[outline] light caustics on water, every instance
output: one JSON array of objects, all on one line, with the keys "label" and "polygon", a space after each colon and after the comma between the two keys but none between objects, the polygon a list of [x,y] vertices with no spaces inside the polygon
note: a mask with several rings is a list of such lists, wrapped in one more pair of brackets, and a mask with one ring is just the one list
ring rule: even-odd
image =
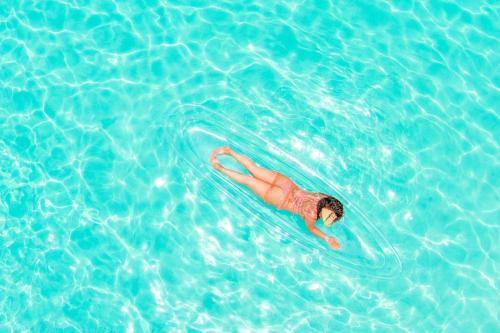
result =
[{"label": "light caustics on water", "polygon": [[[199,178],[211,183],[217,190],[225,194],[235,204],[262,223],[258,231],[277,233],[282,237],[291,240],[295,245],[303,247],[316,255],[320,260],[337,267],[353,270],[362,275],[375,276],[381,278],[391,277],[401,272],[401,264],[397,253],[373,223],[382,223],[384,222],[367,218],[346,195],[341,193],[333,182],[315,172],[307,165],[307,161],[300,161],[277,146],[270,138],[266,139],[246,129],[241,125],[200,105],[188,105],[173,111],[166,122],[170,131],[171,143],[187,165],[197,172]],[[302,227],[303,223],[299,216],[293,217],[289,214],[282,214],[264,203],[242,185],[236,183],[210,167],[209,158],[212,150],[223,145],[228,145],[248,156],[262,166],[273,170],[277,170],[292,178],[302,189],[330,194],[338,198],[343,202],[346,212],[342,223],[334,224],[332,233],[340,240],[343,247],[341,251],[334,251]],[[201,196],[209,197],[212,193],[200,193]]]}]

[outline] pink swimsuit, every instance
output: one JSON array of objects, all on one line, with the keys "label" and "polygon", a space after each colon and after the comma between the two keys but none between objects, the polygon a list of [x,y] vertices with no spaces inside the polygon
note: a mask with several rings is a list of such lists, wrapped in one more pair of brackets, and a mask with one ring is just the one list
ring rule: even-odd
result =
[{"label": "pink swimsuit", "polygon": [[319,200],[328,196],[318,192],[312,192],[304,191],[297,186],[292,180],[285,176],[279,174],[273,184],[280,187],[285,197],[281,203],[276,207],[281,210],[286,210],[299,215],[306,221],[317,221],[317,204]]}]

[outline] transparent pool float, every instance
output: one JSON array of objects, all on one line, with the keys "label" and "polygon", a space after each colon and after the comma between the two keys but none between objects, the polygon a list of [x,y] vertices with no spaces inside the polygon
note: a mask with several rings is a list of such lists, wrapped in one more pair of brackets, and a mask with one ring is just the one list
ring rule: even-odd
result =
[{"label": "transparent pool float", "polygon": [[[177,150],[175,155],[203,181],[210,182],[214,190],[223,193],[231,202],[261,222],[263,232],[277,233],[291,242],[288,246],[300,246],[319,258],[320,262],[374,277],[385,278],[393,277],[401,272],[401,264],[398,254],[381,233],[349,198],[339,192],[331,181],[326,180],[306,165],[307,161],[299,161],[292,155],[284,151],[270,141],[252,132],[241,125],[206,107],[199,105],[182,105],[167,116],[167,126],[173,149]],[[333,230],[321,229],[337,237],[342,246],[341,250],[333,250],[324,242],[310,233],[300,217],[291,213],[285,214],[263,202],[246,187],[233,181],[223,174],[213,169],[208,160],[214,148],[227,145],[256,161],[263,167],[282,172],[291,178],[297,185],[306,190],[325,193],[337,197],[344,205],[345,215],[342,222],[334,225]],[[209,198],[214,193],[199,193]],[[319,228],[323,223],[318,223]]]}]

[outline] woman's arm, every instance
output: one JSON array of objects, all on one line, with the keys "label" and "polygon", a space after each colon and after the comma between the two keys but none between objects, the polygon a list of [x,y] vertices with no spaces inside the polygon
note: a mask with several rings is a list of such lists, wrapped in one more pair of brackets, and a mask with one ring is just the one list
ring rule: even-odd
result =
[{"label": "woman's arm", "polygon": [[335,249],[339,249],[340,245],[334,237],[330,236],[328,236],[318,228],[316,227],[315,222],[317,221],[306,221],[306,224],[308,228],[308,230],[316,236],[323,240],[327,242],[329,246]]},{"label": "woman's arm", "polygon": [[315,222],[316,221],[306,221],[306,224],[309,231],[321,239],[326,241],[328,236],[318,228],[316,227]]}]

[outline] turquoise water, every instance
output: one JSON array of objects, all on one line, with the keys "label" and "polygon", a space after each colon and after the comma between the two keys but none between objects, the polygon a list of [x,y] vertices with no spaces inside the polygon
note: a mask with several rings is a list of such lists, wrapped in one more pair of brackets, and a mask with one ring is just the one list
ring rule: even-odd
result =
[{"label": "turquoise water", "polygon": [[[494,1],[305,1],[299,2],[217,1],[5,1],[0,4],[0,332],[285,332],[499,332],[499,125],[499,4]],[[271,208],[209,168],[207,155],[219,144],[229,144],[263,166],[284,172],[306,189],[337,195],[347,206],[345,220],[332,229],[344,247],[334,253],[309,234],[296,216]],[[239,168],[228,158],[220,158],[224,165]]]}]

